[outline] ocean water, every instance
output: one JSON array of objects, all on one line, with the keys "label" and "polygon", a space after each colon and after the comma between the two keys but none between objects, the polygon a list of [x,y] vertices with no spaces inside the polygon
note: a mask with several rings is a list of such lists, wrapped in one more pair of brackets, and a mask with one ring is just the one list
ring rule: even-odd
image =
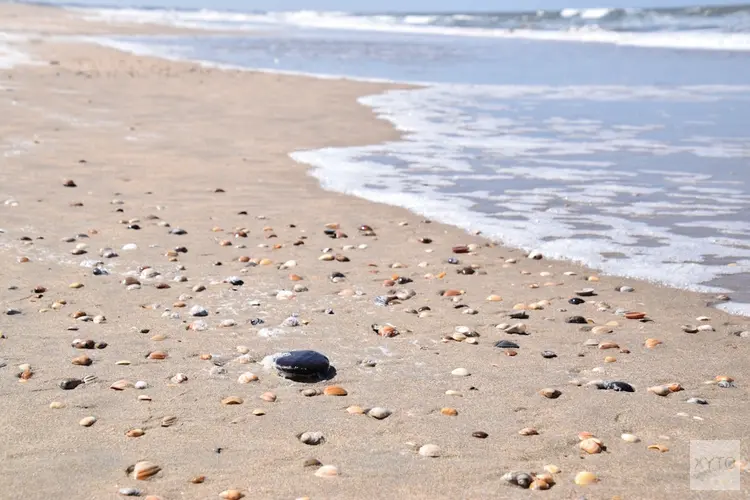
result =
[{"label": "ocean water", "polygon": [[122,50],[224,66],[332,77],[419,83],[424,87],[364,97],[361,102],[404,133],[402,140],[360,147],[290,152],[293,159],[313,167],[311,172],[325,188],[408,208],[433,219],[478,231],[505,244],[587,264],[607,273],[645,279],[691,290],[729,293],[736,299],[721,307],[750,315],[750,5],[672,9],[570,9],[516,13],[429,13],[365,15],[339,12],[262,12],[76,8],[94,19],[126,20],[227,31],[226,35],[211,37],[125,37],[93,40]]}]

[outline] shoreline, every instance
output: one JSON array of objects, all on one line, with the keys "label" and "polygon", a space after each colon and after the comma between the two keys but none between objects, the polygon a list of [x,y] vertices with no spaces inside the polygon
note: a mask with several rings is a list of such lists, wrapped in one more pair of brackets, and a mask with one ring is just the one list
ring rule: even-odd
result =
[{"label": "shoreline", "polygon": [[[236,487],[249,498],[478,498],[535,496],[501,479],[509,471],[543,472],[545,464],[558,466],[550,498],[587,494],[593,497],[709,498],[689,489],[690,439],[740,439],[748,403],[750,338],[733,333],[750,330],[750,320],[705,307],[709,296],[595,273],[575,263],[532,259],[453,226],[431,223],[404,209],[328,191],[289,152],[396,140],[401,134],[357,99],[402,86],[206,68],[194,63],[130,55],[95,45],[61,43],[42,39],[27,47],[43,64],[0,70],[0,113],[12,119],[0,124],[2,171],[0,253],[4,318],[0,370],[5,405],[0,432],[9,437],[0,466],[0,487],[34,499],[68,494],[72,477],[78,499],[120,498],[119,488],[135,488],[165,500],[219,498],[219,493]],[[264,357],[291,349],[314,349],[327,355],[338,372],[333,380],[314,384],[293,383],[263,369]],[[145,458],[162,468],[150,481],[137,481],[125,473],[128,466]],[[589,431],[607,443],[608,453],[581,454],[577,435]],[[624,380],[637,389],[630,395],[585,386],[594,379]],[[416,293],[386,307],[376,305],[375,297],[406,288]],[[679,382],[685,390],[660,398],[646,387]],[[321,477],[305,462],[313,458],[340,471],[335,477]],[[300,390],[342,386],[347,396],[303,395]],[[321,431],[326,441],[316,447],[301,443],[296,435]],[[84,350],[70,346],[75,338],[108,343],[105,349]],[[60,381],[90,375],[97,379],[71,390],[60,389]],[[599,483],[582,487],[573,480],[582,469],[596,473]],[[392,324],[401,334],[390,338],[373,333],[372,325]],[[381,421],[354,409],[387,408],[392,414]],[[511,334],[495,325],[521,321],[525,335]],[[461,325],[480,334],[473,346],[454,329]],[[438,445],[440,456],[430,459],[417,451],[425,444]],[[348,237],[331,238],[322,232],[334,221]],[[735,388],[719,388],[715,378],[726,374],[737,380]],[[494,345],[499,340],[517,342],[516,356]],[[621,311],[644,311],[650,321],[626,319]],[[547,386],[561,391],[559,399],[547,399],[538,393]],[[89,260],[101,261],[109,274],[93,275]],[[711,325],[712,331],[684,332],[684,324]],[[260,379],[244,385],[237,381],[247,371]],[[621,440],[622,432],[640,436],[639,444]],[[62,30],[74,30],[76,21],[58,20]],[[685,404],[690,397],[706,398],[709,405]],[[84,354],[92,360],[89,367],[72,362]],[[656,443],[670,448],[662,454],[646,448]],[[98,420],[88,428],[78,423],[91,415]],[[195,306],[205,307],[207,316],[191,316]],[[221,404],[227,397],[240,397],[242,404]],[[466,378],[451,374],[460,367],[471,373]],[[227,277],[239,277],[245,284],[230,286]],[[28,363],[30,379],[16,377]],[[473,245],[464,253],[452,253],[458,245]],[[176,416],[176,425],[162,425],[166,416]],[[748,443],[742,442],[742,458],[750,457]],[[395,285],[393,274],[413,281]],[[372,225],[375,237],[357,228]],[[566,321],[580,314],[585,324]],[[109,247],[120,256],[103,257]],[[124,390],[109,389],[122,379]],[[0,5],[0,14],[18,6]],[[533,427],[539,435],[518,434]],[[324,254],[348,259],[322,260]],[[583,293],[581,305],[569,302]],[[614,291],[626,284],[633,292]],[[448,288],[458,295],[440,296]]]}]

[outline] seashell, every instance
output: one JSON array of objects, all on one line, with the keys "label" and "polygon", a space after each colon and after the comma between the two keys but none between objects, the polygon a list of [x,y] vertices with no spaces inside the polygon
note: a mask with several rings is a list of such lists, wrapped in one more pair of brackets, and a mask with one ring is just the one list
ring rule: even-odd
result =
[{"label": "seashell", "polygon": [[521,472],[511,472],[502,476],[502,479],[514,485],[518,486],[522,488],[529,488],[529,487],[533,481],[533,477],[529,474]]},{"label": "seashell", "polygon": [[517,355],[518,353],[517,351],[510,349],[508,349],[504,351],[504,353],[506,356],[513,357]]},{"label": "seashell", "polygon": [[588,438],[583,440],[579,444],[579,448],[589,454],[596,454],[600,453],[604,448],[600,440],[596,438]]},{"label": "seashell", "polygon": [[166,353],[162,351],[154,351],[150,353],[147,355],[148,359],[157,360],[163,360],[167,358],[168,357],[167,353]]},{"label": "seashell", "polygon": [[625,433],[621,435],[621,439],[627,442],[631,443],[635,443],[640,442],[640,438],[635,435],[627,433]]},{"label": "seashell", "polygon": [[608,334],[613,332],[612,328],[608,326],[597,326],[592,328],[591,332],[598,335],[601,334]]},{"label": "seashell", "polygon": [[78,282],[74,282],[69,285],[69,288],[74,289],[79,289],[83,287],[84,286],[83,284]]},{"label": "seashell", "polygon": [[452,375],[457,376],[465,377],[470,375],[470,372],[465,368],[455,368],[451,373]]},{"label": "seashell", "polygon": [[660,396],[665,396],[669,395],[672,391],[671,391],[669,386],[667,385],[661,385],[657,386],[653,386],[646,389],[650,392],[651,392]]},{"label": "seashell", "polygon": [[463,291],[459,290],[452,289],[441,291],[441,295],[444,297],[454,297],[463,295]]},{"label": "seashell", "polygon": [[583,486],[589,485],[598,482],[598,478],[594,473],[587,471],[581,471],[576,474],[574,481],[576,485]]},{"label": "seashell", "polygon": [[544,470],[550,474],[557,474],[561,472],[561,469],[557,466],[553,464],[549,464],[544,466]]},{"label": "seashell", "polygon": [[132,466],[132,477],[137,480],[146,480],[152,477],[161,471],[161,467],[154,463],[147,461],[140,461]]},{"label": "seashell", "polygon": [[145,433],[146,432],[141,429],[132,429],[128,431],[127,430],[126,435],[128,437],[140,437],[144,435]]},{"label": "seashell", "polygon": [[240,405],[244,403],[243,399],[237,396],[230,396],[223,399],[222,399],[221,403],[224,405]]},{"label": "seashell", "polygon": [[488,437],[488,435],[486,432],[482,431],[476,431],[472,433],[472,437],[474,437],[480,439],[484,439]]},{"label": "seashell", "polygon": [[61,409],[65,407],[65,404],[61,402],[53,402],[48,406],[52,409]]},{"label": "seashell", "polygon": [[306,397],[313,397],[321,394],[321,391],[317,389],[305,389],[301,391],[301,394]]},{"label": "seashell", "polygon": [[672,384],[668,384],[667,386],[670,392],[678,392],[683,390],[683,389],[679,383],[670,383]]},{"label": "seashell", "polygon": [[206,478],[204,475],[198,475],[200,476],[196,476],[190,479],[190,482],[193,484],[200,484],[204,482]]},{"label": "seashell", "polygon": [[488,301],[496,302],[504,300],[502,298],[502,297],[492,294],[494,295],[490,295],[485,299]]},{"label": "seashell", "polygon": [[654,348],[659,345],[662,344],[662,341],[655,339],[649,338],[651,339],[647,339],[644,343],[645,347],[649,348],[650,349]]},{"label": "seashell", "polygon": [[713,326],[708,324],[705,324],[698,327],[697,328],[698,331],[711,331],[711,332],[715,331],[715,330]]},{"label": "seashell", "polygon": [[556,399],[562,394],[560,390],[549,388],[545,388],[541,390],[540,389],[539,394],[549,399]]},{"label": "seashell", "polygon": [[73,365],[84,366],[89,366],[92,364],[92,360],[87,356],[84,354],[74,358],[71,361]]},{"label": "seashell", "polygon": [[515,324],[510,326],[504,329],[506,333],[511,334],[516,334],[523,335],[527,334],[527,325],[524,323],[517,323]]},{"label": "seashell", "polygon": [[141,390],[147,388],[148,386],[147,382],[143,381],[137,381],[134,385],[135,388]]},{"label": "seashell", "polygon": [[334,477],[339,475],[339,471],[337,467],[332,465],[324,465],[318,469],[314,474],[318,477]]},{"label": "seashell", "polygon": [[275,394],[271,392],[264,392],[260,397],[263,401],[270,402],[275,402],[277,398]]},{"label": "seashell", "polygon": [[83,426],[84,427],[89,427],[93,425],[97,420],[95,416],[89,416],[84,418],[79,421],[79,425]]},{"label": "seashell", "polygon": [[597,345],[600,350],[611,349],[619,349],[620,347],[617,343],[613,342],[603,342]]},{"label": "seashell", "polygon": [[650,445],[646,448],[649,450],[658,451],[662,453],[669,451],[669,449],[667,446],[660,444],[653,444],[655,445]]},{"label": "seashell", "polygon": [[239,490],[233,489],[222,491],[218,496],[224,500],[238,500],[242,499],[245,495]]},{"label": "seashell", "polygon": [[110,388],[117,391],[121,391],[126,389],[127,388],[132,387],[132,383],[127,380],[123,379],[115,382],[110,386]]},{"label": "seashell", "polygon": [[173,425],[177,422],[177,417],[175,416],[166,416],[162,418],[160,426],[164,427],[169,427]]},{"label": "seashell", "polygon": [[328,396],[345,396],[348,394],[346,390],[342,387],[338,386],[328,386],[324,388],[323,393]]},{"label": "seashell", "polygon": [[519,429],[518,434],[524,436],[532,436],[537,435],[539,434],[537,430],[533,428],[524,428],[520,430]]},{"label": "seashell", "polygon": [[175,375],[170,379],[172,383],[177,384],[183,383],[184,382],[188,380],[188,378],[185,374],[181,373],[178,373]]},{"label": "seashell", "polygon": [[350,414],[365,414],[365,410],[362,407],[358,406],[351,406],[347,408],[347,412]]},{"label": "seashell", "polygon": [[376,419],[381,420],[385,419],[393,413],[389,410],[381,407],[375,407],[367,411],[367,415]]},{"label": "seashell", "polygon": [[325,442],[325,439],[322,433],[318,432],[305,432],[299,435],[298,434],[298,439],[303,443],[309,445],[314,446]]},{"label": "seashell", "polygon": [[716,382],[722,382],[722,381],[731,383],[734,382],[734,378],[730,376],[724,375],[720,375],[715,377]]},{"label": "seashell", "polygon": [[551,488],[550,484],[545,481],[544,480],[537,477],[532,482],[529,486],[530,491],[531,490],[547,490]]},{"label": "seashell", "polygon": [[638,320],[642,319],[646,317],[646,313],[642,312],[626,312],[624,316],[628,319]]},{"label": "seashell", "polygon": [[458,414],[457,410],[453,408],[447,407],[445,407],[440,410],[440,414],[447,416],[457,416]]},{"label": "seashell", "polygon": [[617,361],[616,357],[608,356],[604,358],[604,362],[607,363],[613,363]]},{"label": "seashell", "polygon": [[440,447],[434,444],[425,444],[419,448],[418,452],[420,456],[434,458],[441,456],[441,451]]},{"label": "seashell", "polygon": [[245,384],[252,382],[258,381],[259,379],[256,375],[250,372],[245,372],[238,377],[238,383]]},{"label": "seashell", "polygon": [[256,416],[261,416],[265,415],[265,411],[261,409],[257,409],[253,410],[252,414]]}]

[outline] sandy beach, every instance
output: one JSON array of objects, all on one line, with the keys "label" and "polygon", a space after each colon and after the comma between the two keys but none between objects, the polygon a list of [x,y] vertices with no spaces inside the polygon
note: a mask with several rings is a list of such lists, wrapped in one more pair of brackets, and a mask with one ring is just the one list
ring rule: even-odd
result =
[{"label": "sandy beach", "polygon": [[[750,321],[709,307],[717,298],[599,274],[571,263],[538,259],[397,208],[325,191],[288,154],[297,150],[376,143],[397,138],[399,134],[356,100],[397,86],[215,69],[128,54],[57,35],[170,32],[166,27],[94,24],[57,9],[0,4],[0,32],[14,34],[12,45],[33,61],[0,71],[0,364],[0,498],[116,499],[134,488],[143,498],[185,499],[236,498],[280,499],[367,498],[740,498],[747,495],[748,469],[742,462],[743,492],[699,492],[690,488],[690,440],[741,440],[742,458],[750,456],[746,419],[750,406]],[[261,361],[273,354],[306,348],[326,355],[335,369],[334,378],[308,384],[282,378]],[[539,474],[534,492],[510,483],[502,476],[512,471]],[[137,481],[127,468],[143,460],[158,465],[157,474]],[[596,389],[596,380],[627,382],[635,392]],[[297,436],[306,432],[323,434],[318,445],[305,444]],[[496,347],[503,339],[519,347]]]}]

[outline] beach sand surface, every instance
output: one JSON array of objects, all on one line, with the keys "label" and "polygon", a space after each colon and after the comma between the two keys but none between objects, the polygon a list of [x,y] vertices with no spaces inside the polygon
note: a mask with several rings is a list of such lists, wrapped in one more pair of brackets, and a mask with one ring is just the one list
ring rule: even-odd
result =
[{"label": "beach sand surface", "polygon": [[[750,330],[748,318],[734,317],[707,306],[715,297],[602,275],[571,263],[536,260],[453,227],[430,222],[404,210],[326,191],[287,155],[295,150],[368,144],[397,139],[397,132],[355,101],[361,96],[385,91],[396,86],[215,69],[143,57],[49,35],[153,32],[154,27],[97,25],[52,8],[0,4],[0,31],[36,35],[17,45],[37,63],[0,70],[0,331],[0,440],[0,498],[116,499],[120,488],[134,488],[166,500],[219,498],[219,493],[236,487],[248,498],[581,498],[718,498],[714,492],[690,491],[690,440],[742,439],[742,456],[748,457],[747,433],[750,339],[732,333]],[[293,349],[313,349],[327,355],[337,372],[329,382],[301,383],[282,379],[259,363],[265,356]],[[501,479],[509,471],[541,472],[549,463],[560,467],[549,492],[526,491]],[[125,470],[142,459],[158,464],[162,470],[148,481],[133,480]],[[591,432],[607,446],[603,453],[589,455],[578,448],[580,432]],[[628,381],[635,393],[597,390],[584,384],[595,379]],[[381,308],[375,297],[410,288],[417,295]],[[346,411],[351,406],[387,408],[393,414],[382,420]],[[318,477],[305,460],[313,458],[339,469],[336,477]],[[342,386],[347,396],[303,396],[300,390]],[[476,344],[448,339],[460,325],[479,333]],[[70,346],[75,338],[107,342],[105,349],[81,350]],[[647,387],[678,382],[684,390],[659,397]],[[324,444],[304,445],[296,436],[307,431],[323,433]],[[578,471],[594,472],[600,481],[585,487],[573,483]],[[400,334],[388,339],[373,332],[372,325],[392,324]],[[96,377],[71,391],[59,388],[61,379]],[[510,335],[495,325],[525,323],[527,335]],[[119,380],[148,382],[146,389],[110,389]],[[338,223],[347,237],[331,239],[324,232],[327,223]],[[501,339],[519,343],[515,357],[493,345]],[[597,291],[578,306],[568,302],[584,287]],[[424,444],[438,445],[440,457],[423,457],[416,451]],[[628,320],[616,311],[644,311],[650,321]],[[525,319],[510,319],[522,304],[536,304]],[[319,260],[328,246],[348,262]],[[683,332],[684,325],[711,324],[715,331]],[[94,275],[88,261],[102,261],[109,275]],[[276,292],[306,286],[289,300],[279,300]],[[618,344],[610,350],[584,345],[588,339]],[[720,388],[716,376],[733,376],[736,388]],[[128,276],[138,277],[142,287],[131,290],[121,282]],[[402,285],[383,285],[393,275],[414,280]],[[556,400],[538,394],[543,387],[562,391]],[[472,253],[452,254],[452,246],[472,244]],[[240,385],[237,378],[249,371],[260,380]],[[89,367],[71,364],[84,353],[94,362]],[[189,310],[199,304],[209,316],[192,318]],[[107,317],[102,323],[74,318],[81,314]],[[594,333],[591,328],[613,322],[610,333]],[[301,326],[279,326],[295,313]],[[709,405],[686,404],[690,397],[705,397]],[[255,266],[237,260],[243,256],[269,263]],[[447,289],[464,291],[458,298],[439,296]],[[581,315],[588,324],[569,324],[565,318]],[[638,444],[621,440],[623,432],[638,435]],[[119,257],[101,258],[102,248],[113,248]],[[244,404],[222,405],[229,396],[241,397]],[[19,380],[24,364],[30,365],[31,378]],[[243,280],[241,287],[224,282],[233,275]],[[78,423],[90,415],[97,419],[89,428]],[[170,260],[169,252],[178,246],[188,249]],[[635,288],[630,294],[614,291],[621,284]],[[260,399],[266,391],[276,394],[275,403]],[[173,426],[160,425],[165,416],[177,417]],[[164,351],[166,359],[148,359],[153,351]],[[539,435],[519,435],[522,428],[535,428]],[[362,224],[372,226],[374,237],[359,231]],[[200,319],[207,330],[186,329]],[[466,368],[470,376],[452,376],[456,368]],[[182,384],[170,380],[180,372],[188,377]],[[646,448],[656,443],[669,449],[665,453]],[[133,428],[146,432],[140,437],[125,436]],[[146,266],[159,276],[139,277]],[[456,272],[474,265],[474,275]],[[663,342],[649,349],[647,338]],[[428,313],[405,312],[427,306]],[[294,268],[278,269],[292,259]]]}]

